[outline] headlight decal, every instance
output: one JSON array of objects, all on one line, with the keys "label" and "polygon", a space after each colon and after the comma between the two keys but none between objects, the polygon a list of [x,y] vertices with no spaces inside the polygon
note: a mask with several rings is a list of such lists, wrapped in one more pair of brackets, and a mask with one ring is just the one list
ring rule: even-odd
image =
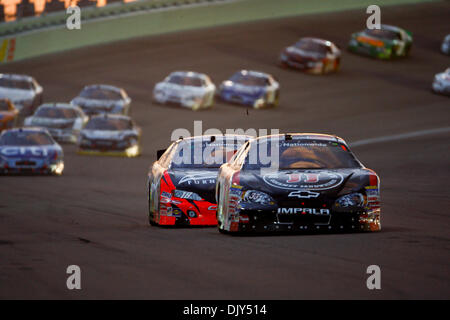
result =
[{"label": "headlight decal", "polygon": [[263,192],[255,190],[247,190],[243,195],[241,201],[247,203],[252,203],[264,205],[271,205],[275,204],[274,199],[269,195]]}]

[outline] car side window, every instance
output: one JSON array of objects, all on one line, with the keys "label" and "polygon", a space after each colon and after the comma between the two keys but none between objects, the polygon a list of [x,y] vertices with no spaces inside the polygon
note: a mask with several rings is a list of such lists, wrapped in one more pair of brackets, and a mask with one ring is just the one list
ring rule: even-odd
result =
[{"label": "car side window", "polygon": [[171,160],[171,154],[174,149],[176,149],[177,143],[173,143],[166,151],[161,157],[158,161],[161,166],[167,168],[169,167]]},{"label": "car side window", "polygon": [[235,162],[234,160],[233,167],[236,168],[240,168],[244,162],[247,155],[248,147],[249,149],[250,142],[247,142],[236,157]]}]

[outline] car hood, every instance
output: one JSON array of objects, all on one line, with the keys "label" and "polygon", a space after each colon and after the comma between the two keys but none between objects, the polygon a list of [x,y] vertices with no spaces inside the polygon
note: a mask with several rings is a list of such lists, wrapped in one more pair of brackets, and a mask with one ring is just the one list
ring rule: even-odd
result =
[{"label": "car hood", "polygon": [[317,199],[324,196],[330,198],[336,198],[341,191],[345,193],[355,192],[361,190],[364,186],[369,185],[369,177],[370,171],[366,169],[354,168],[356,169],[316,170],[284,170],[262,173],[256,170],[246,171],[241,171],[239,175],[239,183],[243,188],[243,190],[254,190],[261,191],[270,195],[274,200],[278,201],[308,199]]},{"label": "car hood", "polygon": [[232,83],[231,85],[227,85],[222,88],[225,90],[231,90],[237,93],[251,96],[255,97],[259,97],[264,94],[266,90],[264,87],[243,85],[238,83]]},{"label": "car hood", "polygon": [[193,192],[197,194],[202,198],[207,201],[211,202],[215,202],[215,188],[218,172],[218,168],[213,169],[171,169],[167,171],[176,189]]}]

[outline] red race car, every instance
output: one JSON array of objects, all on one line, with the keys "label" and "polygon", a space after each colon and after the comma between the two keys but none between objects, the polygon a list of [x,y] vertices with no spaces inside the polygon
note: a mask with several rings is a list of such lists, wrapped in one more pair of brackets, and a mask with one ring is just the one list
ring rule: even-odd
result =
[{"label": "red race car", "polygon": [[157,161],[153,163],[148,174],[148,184],[149,224],[154,225],[195,225],[212,226],[217,225],[215,193],[216,180],[219,167],[230,159],[234,154],[250,137],[242,135],[208,135],[179,139],[171,144],[168,149],[157,151]]}]

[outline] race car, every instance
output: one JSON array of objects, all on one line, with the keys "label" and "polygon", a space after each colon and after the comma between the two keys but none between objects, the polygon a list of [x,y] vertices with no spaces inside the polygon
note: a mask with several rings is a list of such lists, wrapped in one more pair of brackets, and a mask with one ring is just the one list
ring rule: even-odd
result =
[{"label": "race car", "polygon": [[0,132],[6,129],[12,128],[16,125],[19,112],[14,106],[9,99],[0,99]]},{"label": "race car", "polygon": [[441,52],[447,55],[450,55],[450,34],[448,34],[444,39],[441,45]]},{"label": "race car", "polygon": [[356,53],[370,56],[375,58],[384,59],[389,59],[397,57],[403,57],[409,54],[413,42],[412,33],[395,26],[385,25],[381,25],[381,29],[368,29],[352,34],[348,47],[349,51]]},{"label": "race car", "polygon": [[444,72],[436,74],[434,78],[434,80],[432,84],[432,89],[434,92],[446,95],[450,95],[450,68],[447,68]]},{"label": "race car", "polygon": [[81,107],[85,114],[89,116],[106,113],[128,115],[130,110],[131,99],[125,91],[125,90],[114,86],[102,84],[96,84],[84,87],[78,96],[71,100],[71,104]]},{"label": "race car", "polygon": [[352,230],[375,231],[380,230],[380,179],[374,171],[366,168],[358,161],[343,139],[332,135],[295,133],[260,137],[246,143],[231,160],[222,166],[219,171],[216,190],[218,227],[220,232],[227,233],[286,231],[345,231]]},{"label": "race car", "polygon": [[321,39],[307,37],[309,38],[302,38],[297,42],[295,44],[284,49],[281,54],[279,59],[280,65],[304,71],[308,73],[317,74],[323,74],[332,72],[336,72],[339,68],[341,56],[341,52],[335,44],[330,41]]},{"label": "race car", "polygon": [[139,156],[141,151],[140,146],[141,129],[127,116],[119,115],[104,114],[92,117],[81,131],[77,142],[78,148],[78,154],[106,155],[111,156],[117,156],[134,157]]},{"label": "race car", "polygon": [[32,116],[28,117],[24,120],[24,126],[29,127],[29,126],[46,128],[55,140],[62,142],[69,142],[74,143],[77,141],[80,130],[87,122],[89,118],[87,117],[79,107],[66,103],[46,103],[38,107],[38,108]]},{"label": "race car", "polygon": [[168,149],[158,151],[157,160],[151,167],[148,174],[148,184],[149,224],[154,225],[169,225],[182,226],[195,225],[212,226],[217,224],[216,215],[216,206],[214,193],[218,168],[230,158],[231,158],[238,148],[251,137],[238,135],[212,135],[210,136],[200,136],[180,139],[172,143]]},{"label": "race car", "polygon": [[212,107],[213,103],[214,103],[215,87],[210,78],[205,74],[187,71],[177,71],[172,73],[163,80],[155,85],[153,93],[153,99],[156,103],[165,104],[172,104],[177,105],[195,110]]},{"label": "race car", "polygon": [[252,108],[259,109],[265,107],[278,107],[280,91],[280,86],[273,76],[269,74],[261,72],[245,70],[241,70],[232,75],[228,80],[222,82],[219,88],[219,95],[222,100],[229,102],[254,107]]},{"label": "race car", "polygon": [[61,175],[64,169],[64,156],[63,151],[60,145],[56,143],[46,129],[40,128],[16,128],[3,131],[0,136],[0,174],[38,174]]},{"label": "race car", "polygon": [[0,74],[0,98],[7,98],[12,102],[17,110],[23,115],[30,115],[38,105],[42,104],[43,98],[43,89],[32,76],[13,74]]}]

